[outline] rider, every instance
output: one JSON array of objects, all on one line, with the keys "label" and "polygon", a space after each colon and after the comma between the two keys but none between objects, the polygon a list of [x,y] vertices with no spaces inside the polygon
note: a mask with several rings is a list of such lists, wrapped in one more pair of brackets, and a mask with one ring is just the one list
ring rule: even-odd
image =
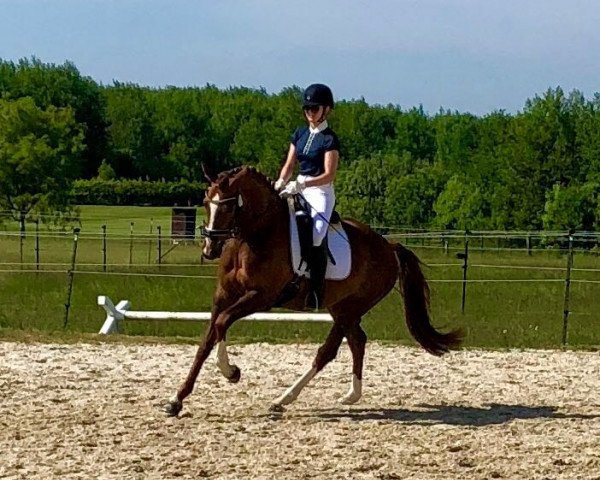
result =
[{"label": "rider", "polygon": [[[317,83],[307,87],[303,94],[302,106],[308,125],[297,129],[293,134],[286,161],[275,184],[275,188],[283,196],[301,193],[310,205],[313,222],[313,245],[307,260],[310,273],[310,283],[311,291],[307,297],[306,304],[307,308],[317,309],[321,307],[325,272],[327,263],[327,254],[325,250],[324,240],[335,202],[335,194],[333,186],[339,159],[339,141],[336,134],[328,125],[327,116],[334,107],[333,93],[327,85]],[[299,174],[295,181],[288,182],[292,175],[297,160],[299,164]]]}]

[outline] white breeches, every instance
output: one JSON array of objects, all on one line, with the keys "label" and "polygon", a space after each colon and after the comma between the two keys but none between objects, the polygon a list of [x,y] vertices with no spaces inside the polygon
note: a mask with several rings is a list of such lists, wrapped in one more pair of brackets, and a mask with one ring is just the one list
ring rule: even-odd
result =
[{"label": "white breeches", "polygon": [[[335,192],[332,184],[327,184],[318,186],[305,188],[301,193],[304,197],[311,207],[311,216],[313,220],[313,246],[320,246],[326,235],[329,224],[327,223],[331,217],[335,203]],[[310,177],[300,175],[298,178],[302,178],[309,179]]]}]

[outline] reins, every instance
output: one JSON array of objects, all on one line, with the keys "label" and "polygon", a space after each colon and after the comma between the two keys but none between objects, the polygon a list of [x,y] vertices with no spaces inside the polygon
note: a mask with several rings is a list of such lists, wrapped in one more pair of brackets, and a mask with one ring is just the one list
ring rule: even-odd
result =
[{"label": "reins", "polygon": [[[208,228],[205,224],[201,229],[200,233],[202,237],[212,240],[225,240],[239,237],[241,230],[236,221],[238,214],[242,209],[244,203],[241,194],[240,193],[232,197],[221,200],[210,200],[210,203],[219,206],[226,203],[236,201],[233,207],[233,224],[230,228],[218,229]],[[350,242],[342,228],[340,229],[321,213],[317,211],[301,192],[297,194],[311,210],[314,210],[319,218],[323,220],[330,228],[349,244]],[[254,217],[259,218],[265,215],[271,207],[267,206],[263,211],[255,214]]]}]

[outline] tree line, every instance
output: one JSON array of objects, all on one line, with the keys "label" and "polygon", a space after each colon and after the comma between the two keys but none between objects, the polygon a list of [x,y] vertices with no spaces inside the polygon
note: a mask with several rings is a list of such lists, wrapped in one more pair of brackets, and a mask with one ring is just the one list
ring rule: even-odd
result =
[{"label": "tree line", "polygon": [[[339,212],[378,225],[444,229],[597,230],[600,214],[600,94],[588,100],[577,89],[567,94],[558,86],[527,100],[522,110],[513,114],[498,110],[482,116],[442,109],[430,115],[421,106],[405,110],[396,105],[370,105],[363,100],[339,100],[329,122],[340,137],[341,159],[336,186]],[[139,180],[194,183],[203,180],[202,162],[216,172],[244,164],[252,165],[274,178],[285,157],[292,131],[304,122],[300,106],[301,87],[291,86],[276,94],[243,87],[220,89],[213,86],[152,88],[116,82],[104,86],[81,74],[73,63],[49,64],[34,58],[16,62],[0,60],[0,210],[31,212],[66,212],[72,200],[68,193],[75,179]]]}]

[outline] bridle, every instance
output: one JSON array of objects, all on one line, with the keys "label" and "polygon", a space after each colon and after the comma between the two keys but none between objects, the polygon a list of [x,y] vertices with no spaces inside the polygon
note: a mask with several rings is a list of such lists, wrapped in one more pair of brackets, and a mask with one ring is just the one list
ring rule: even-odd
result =
[{"label": "bridle", "polygon": [[243,204],[242,196],[239,194],[236,196],[221,200],[209,200],[210,203],[218,207],[223,204],[235,201],[232,214],[233,220],[233,224],[230,228],[224,229],[210,229],[206,227],[206,223],[201,229],[201,235],[203,238],[207,238],[211,240],[225,240],[238,237],[240,233],[239,227],[235,225],[235,221],[239,212],[241,211]]},{"label": "bridle", "polygon": [[[241,193],[237,193],[237,195],[220,200],[210,199],[209,203],[217,206],[217,210],[223,204],[234,202],[231,214],[232,218],[230,227],[220,229],[208,228],[206,221],[200,231],[201,237],[213,240],[224,241],[233,238],[239,238],[242,233],[241,229],[238,225],[240,214],[245,211],[249,217],[248,222],[258,222],[267,215],[272,206],[268,202],[260,212],[253,212],[252,209],[244,210],[244,200]],[[274,196],[279,199],[278,195]]]}]

